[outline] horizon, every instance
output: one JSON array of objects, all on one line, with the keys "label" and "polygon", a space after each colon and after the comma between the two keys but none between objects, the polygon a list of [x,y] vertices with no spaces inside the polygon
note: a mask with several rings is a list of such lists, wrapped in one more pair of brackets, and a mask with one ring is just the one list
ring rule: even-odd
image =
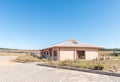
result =
[{"label": "horizon", "polygon": [[67,40],[72,38],[80,42],[85,43],[92,44],[97,46],[101,46],[105,48],[120,48],[120,41],[119,37],[120,33],[120,22],[119,24],[120,18],[120,1],[118,0],[56,0],[5,0],[0,0],[0,29],[0,47],[3,48],[21,49],[36,50],[41,49],[47,47],[52,44]]},{"label": "horizon", "polygon": [[[48,46],[40,49],[19,49],[19,48],[6,48],[6,47],[0,47],[0,49],[13,49],[14,50],[15,49],[15,50],[40,50],[48,47],[53,45],[58,44],[69,40],[74,40],[80,43],[80,44],[81,42],[79,42],[78,40],[75,40],[75,39],[68,39],[60,42],[57,42],[57,43],[52,44]],[[120,49],[120,48],[106,48],[101,46],[98,46],[98,47],[101,47],[101,49]],[[93,45],[94,44],[84,43],[85,44]],[[96,45],[94,45],[95,47]],[[83,42],[82,42],[83,43]]]}]

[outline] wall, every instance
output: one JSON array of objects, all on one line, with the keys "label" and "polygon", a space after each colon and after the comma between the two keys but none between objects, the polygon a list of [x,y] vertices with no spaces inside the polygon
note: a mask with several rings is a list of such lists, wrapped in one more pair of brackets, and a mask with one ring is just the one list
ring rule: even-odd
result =
[{"label": "wall", "polygon": [[[44,50],[42,50],[42,53],[43,57],[48,58],[49,60],[50,54],[50,53],[48,49]],[[45,53],[48,51],[48,54]]]},{"label": "wall", "polygon": [[66,60],[74,60],[74,49],[68,48],[60,48],[60,60],[63,60],[61,61]]},{"label": "wall", "polygon": [[[59,52],[60,54],[59,49],[59,48],[52,48],[52,60],[59,60],[60,56]],[[57,52],[57,56],[54,56],[54,50],[58,51]]]},{"label": "wall", "polygon": [[68,47],[70,48],[60,48],[60,60],[76,60],[77,59],[77,55],[76,51],[79,50],[84,50],[85,52],[85,58],[86,60],[90,60],[98,58],[99,53],[98,55],[98,49],[88,48],[72,48]]},{"label": "wall", "polygon": [[[90,60],[98,58],[99,52],[98,54],[98,49],[90,48],[73,48],[67,47],[69,48],[52,48],[51,50],[51,54],[52,54],[50,58],[50,53],[49,49],[43,50],[44,51],[48,51],[49,52],[47,58],[49,58],[53,60],[63,60],[61,61],[66,60],[76,60],[77,59],[77,55],[76,51],[79,50],[84,50],[85,52],[85,58],[86,60]],[[54,53],[52,52],[55,50],[57,50],[57,57],[54,57]]]},{"label": "wall", "polygon": [[86,52],[86,57],[85,55],[86,59],[87,60],[98,59],[98,53],[99,55],[98,50],[86,50],[85,54]]}]

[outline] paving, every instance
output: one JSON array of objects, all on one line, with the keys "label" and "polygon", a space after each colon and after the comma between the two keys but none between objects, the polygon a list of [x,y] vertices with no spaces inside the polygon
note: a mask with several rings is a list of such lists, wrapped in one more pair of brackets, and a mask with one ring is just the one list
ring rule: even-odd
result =
[{"label": "paving", "polygon": [[120,77],[109,76],[105,75],[96,74],[84,72],[81,72],[69,70],[53,68],[41,66],[37,66],[36,63],[20,63],[10,62],[9,60],[16,58],[17,57],[11,56],[13,57],[6,57],[0,56],[0,82],[120,82]]}]

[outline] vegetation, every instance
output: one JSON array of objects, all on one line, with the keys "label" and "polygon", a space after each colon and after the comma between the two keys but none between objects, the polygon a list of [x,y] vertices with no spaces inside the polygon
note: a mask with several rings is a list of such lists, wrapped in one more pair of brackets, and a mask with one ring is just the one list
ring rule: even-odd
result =
[{"label": "vegetation", "polygon": [[71,67],[84,68],[96,70],[104,70],[105,68],[105,64],[106,62],[105,61],[95,60],[90,61],[82,60],[70,61],[72,60],[67,60],[65,61],[51,61],[47,62],[47,64],[59,66],[67,66]]},{"label": "vegetation", "polygon": [[63,61],[55,61],[44,59],[39,59],[39,54],[36,55],[36,53],[33,53],[29,52],[31,53],[27,52],[29,53],[24,53],[21,51],[16,49],[12,49],[0,48],[0,54],[1,52],[0,56],[12,56],[10,55],[16,56],[16,55],[18,56],[16,60],[14,61],[19,62],[23,62],[21,63],[30,62],[40,62],[38,61],[43,62],[51,65],[62,66],[68,66],[72,67],[83,68],[97,70],[104,70],[108,71],[117,72],[119,71],[120,73],[120,49],[102,49],[100,52],[100,59],[98,60],[92,60],[88,61],[84,60],[77,60],[73,61],[69,60]]},{"label": "vegetation", "polygon": [[0,53],[19,53],[21,51],[19,49],[15,49],[5,48],[0,48]]},{"label": "vegetation", "polygon": [[100,64],[98,64],[94,66],[94,69],[97,70],[103,70],[104,69],[104,65]]},{"label": "vegetation", "polygon": [[100,53],[101,51],[100,55],[108,55],[115,56],[119,56],[120,54],[120,49],[116,48],[114,49],[101,49]]},{"label": "vegetation", "polygon": [[22,56],[18,56],[16,60],[14,61],[23,63],[30,62],[39,62],[41,60],[39,58],[28,55],[20,55]]},{"label": "vegetation", "polygon": [[[0,54],[0,56],[20,56],[21,54],[18,53],[5,53],[4,54],[2,53]],[[23,55],[23,54],[22,54]]]},{"label": "vegetation", "polygon": [[120,49],[119,48],[115,48],[111,49],[104,48],[100,50],[103,51],[120,51]]},{"label": "vegetation", "polygon": [[16,56],[25,55],[29,54],[34,56],[38,55],[36,56],[40,56],[40,51],[38,50],[22,50],[18,49],[4,48],[0,48],[0,56]]},{"label": "vegetation", "polygon": [[67,66],[72,67],[83,68],[95,70],[101,70],[115,72],[120,72],[120,60],[119,59],[117,60],[88,60],[90,61],[84,60],[79,60],[73,61],[69,60],[63,61],[52,61],[46,60],[43,62],[46,62],[46,64],[58,66]]}]

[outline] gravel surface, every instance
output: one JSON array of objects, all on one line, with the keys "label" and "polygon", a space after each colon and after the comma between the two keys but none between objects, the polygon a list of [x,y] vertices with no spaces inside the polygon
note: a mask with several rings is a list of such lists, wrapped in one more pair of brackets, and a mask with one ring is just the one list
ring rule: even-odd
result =
[{"label": "gravel surface", "polygon": [[41,66],[37,66],[36,63],[20,63],[10,62],[8,61],[17,57],[7,57],[9,56],[5,57],[1,56],[3,57],[0,57],[0,82],[120,82],[120,77],[109,76],[97,74],[82,72],[75,71],[62,69],[53,68]]}]

